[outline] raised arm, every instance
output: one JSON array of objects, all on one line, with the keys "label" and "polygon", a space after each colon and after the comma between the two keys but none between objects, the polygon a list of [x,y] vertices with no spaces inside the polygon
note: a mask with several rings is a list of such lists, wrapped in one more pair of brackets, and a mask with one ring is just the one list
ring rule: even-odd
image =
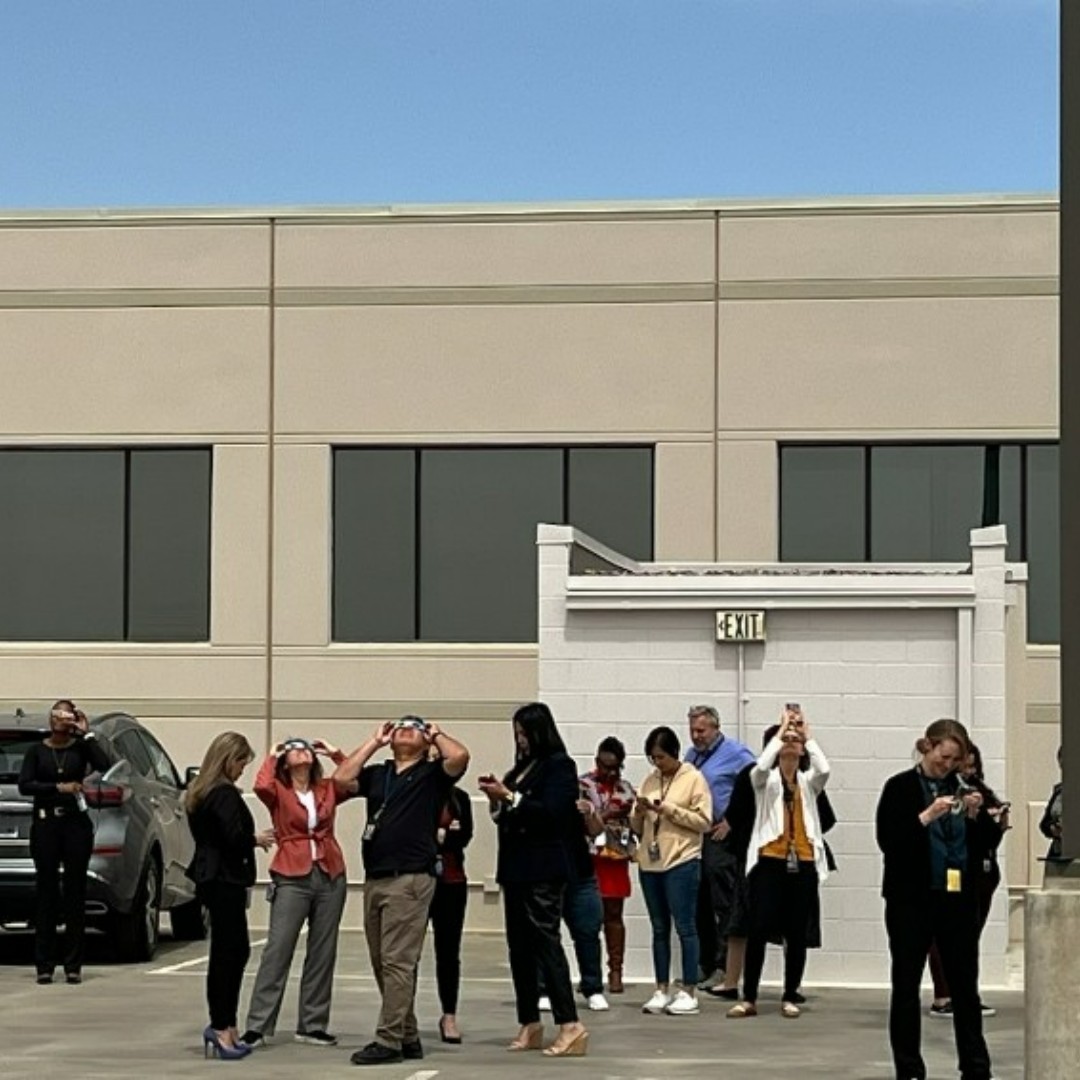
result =
[{"label": "raised arm", "polygon": [[470,754],[465,746],[450,736],[435,723],[430,723],[427,730],[429,742],[436,748],[442,762],[442,766],[447,775],[455,779],[460,778],[465,772],[469,764]]},{"label": "raised arm", "polygon": [[372,735],[359,746],[339,764],[332,775],[332,779],[338,790],[344,793],[354,794],[356,790],[356,783],[361,771],[373,755],[389,744],[392,730],[392,722],[387,721],[379,726]]},{"label": "raised arm", "polygon": [[279,755],[284,752],[284,745],[279,743],[272,748],[270,752],[261,764],[255,779],[253,789],[256,795],[271,812],[275,809],[278,800],[275,770]]}]

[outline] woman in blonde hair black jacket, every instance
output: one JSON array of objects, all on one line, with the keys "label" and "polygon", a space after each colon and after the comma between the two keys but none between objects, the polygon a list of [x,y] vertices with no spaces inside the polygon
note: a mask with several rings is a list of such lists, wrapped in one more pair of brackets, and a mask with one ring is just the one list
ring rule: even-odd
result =
[{"label": "woman in blonde hair black jacket", "polygon": [[250,954],[246,911],[248,890],[255,883],[255,847],[269,848],[273,842],[273,830],[257,833],[253,817],[235,784],[255,755],[248,741],[236,732],[223,732],[210,743],[198,775],[187,791],[186,804],[196,849],[186,875],[195,882],[198,896],[209,912],[211,933],[206,990],[211,1023],[203,1030],[204,1051],[225,1060],[245,1056],[251,1050],[238,1039],[237,1014],[244,969]]}]

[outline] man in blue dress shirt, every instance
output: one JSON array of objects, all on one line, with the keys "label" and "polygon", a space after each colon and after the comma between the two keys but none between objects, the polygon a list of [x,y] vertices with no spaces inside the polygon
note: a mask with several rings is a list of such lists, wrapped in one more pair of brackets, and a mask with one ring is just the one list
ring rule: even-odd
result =
[{"label": "man in blue dress shirt", "polygon": [[685,760],[700,770],[709,784],[713,803],[713,828],[706,834],[702,849],[698,912],[698,930],[703,981],[699,985],[700,989],[709,990],[722,985],[727,962],[727,941],[732,911],[741,872],[741,859],[728,841],[730,829],[725,816],[736,777],[744,767],[757,759],[746,745],[721,733],[719,713],[709,705],[692,705],[688,711],[689,731],[692,747],[687,750]]}]

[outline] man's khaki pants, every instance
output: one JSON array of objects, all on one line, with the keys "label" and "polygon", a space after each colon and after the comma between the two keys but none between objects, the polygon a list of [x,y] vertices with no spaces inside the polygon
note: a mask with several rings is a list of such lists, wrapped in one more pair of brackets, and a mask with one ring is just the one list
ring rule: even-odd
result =
[{"label": "man's khaki pants", "polygon": [[418,1039],[418,1028],[414,1009],[416,969],[420,958],[427,926],[429,905],[435,888],[435,878],[424,872],[366,881],[364,888],[364,909],[365,931],[373,970],[382,998],[382,1006],[376,1030],[376,1041],[395,1050]]}]

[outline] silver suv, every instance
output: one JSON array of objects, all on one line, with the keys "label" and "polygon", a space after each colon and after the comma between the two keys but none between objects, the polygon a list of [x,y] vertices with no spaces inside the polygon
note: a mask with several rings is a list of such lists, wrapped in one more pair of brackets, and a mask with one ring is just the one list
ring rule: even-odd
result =
[{"label": "silver suv", "polygon": [[[120,960],[139,961],[151,960],[157,949],[161,911],[169,910],[174,938],[200,939],[206,936],[206,916],[184,871],[195,849],[182,799],[185,784],[162,745],[136,718],[115,712],[90,718],[89,723],[113,763],[104,774],[94,774],[85,781],[84,792],[95,830],[93,852],[88,870],[87,923],[108,931]],[[29,849],[32,800],[19,794],[18,778],[25,752],[49,733],[47,714],[27,715],[18,710],[15,714],[0,714],[0,925],[33,924],[36,904],[35,872]]]}]

